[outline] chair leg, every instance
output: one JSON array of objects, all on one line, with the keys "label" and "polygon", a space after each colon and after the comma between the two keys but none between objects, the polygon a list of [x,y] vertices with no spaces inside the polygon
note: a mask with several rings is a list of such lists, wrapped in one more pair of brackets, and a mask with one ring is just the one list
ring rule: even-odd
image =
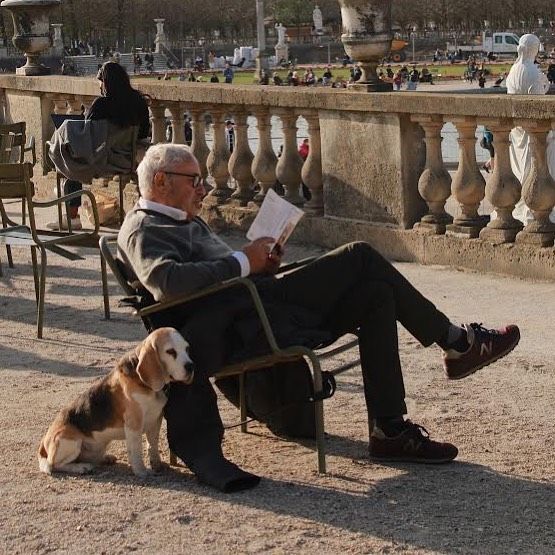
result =
[{"label": "chair leg", "polygon": [[8,267],[10,268],[14,268],[11,246],[10,245],[6,245],[6,250],[8,263]]},{"label": "chair leg", "polygon": [[38,267],[36,251],[36,247],[32,246],[31,249],[31,253],[33,273],[34,280],[35,292],[36,304],[39,305],[39,280]]},{"label": "chair leg", "polygon": [[105,319],[110,319],[110,312],[109,295],[107,277],[106,261],[105,260],[101,253],[100,254],[101,274],[103,295],[104,313]]},{"label": "chair leg", "polygon": [[[56,173],[56,190],[57,198],[60,198],[62,195],[61,182],[61,178],[62,180],[61,174],[57,173]],[[63,229],[63,219],[62,206],[63,205],[59,204],[57,206],[58,216],[59,230]]]},{"label": "chair leg", "polygon": [[26,223],[26,200],[24,199],[22,199],[22,225],[25,225]]},{"label": "chair leg", "polygon": [[2,268],[1,257],[0,259],[0,277],[3,277],[3,272]]},{"label": "chair leg", "polygon": [[[324,426],[324,409],[322,400],[314,401],[315,432],[318,461],[318,472],[323,474],[326,473],[325,447]],[[322,374],[319,360],[315,356],[314,358],[310,357],[313,373],[314,393],[317,398],[323,392]]]},{"label": "chair leg", "polygon": [[124,190],[127,184],[127,179],[126,181],[121,174],[118,186],[119,186],[119,224],[121,225],[123,222],[125,214],[124,213]]},{"label": "chair leg", "polygon": [[38,309],[37,324],[37,337],[42,340],[43,334],[44,305],[45,301],[45,288],[46,272],[47,256],[45,248],[40,248],[41,254],[41,270],[40,274],[39,295]]},{"label": "chair leg", "polygon": [[244,372],[239,375],[239,385],[240,389],[239,393],[240,399],[240,413],[241,427],[240,425],[241,432],[246,433],[247,431],[247,411],[246,402],[245,379],[245,374]]}]

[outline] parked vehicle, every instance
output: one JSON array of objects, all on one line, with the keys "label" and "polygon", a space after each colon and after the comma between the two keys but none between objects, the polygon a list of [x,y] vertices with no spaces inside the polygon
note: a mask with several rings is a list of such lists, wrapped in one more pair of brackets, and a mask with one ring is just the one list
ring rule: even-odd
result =
[{"label": "parked vehicle", "polygon": [[464,45],[447,43],[447,51],[461,51],[464,53],[476,53],[480,52],[485,53],[493,53],[494,55],[505,54],[517,54],[517,49],[519,41],[519,36],[511,32],[498,32],[492,33],[482,32],[481,41],[474,44]]}]

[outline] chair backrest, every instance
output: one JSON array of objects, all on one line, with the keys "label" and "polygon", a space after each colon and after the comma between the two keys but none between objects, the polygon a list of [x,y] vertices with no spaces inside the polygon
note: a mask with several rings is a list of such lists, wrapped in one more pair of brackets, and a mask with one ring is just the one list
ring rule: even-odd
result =
[{"label": "chair backrest", "polygon": [[[6,141],[2,140],[0,147],[0,163],[24,162],[26,139],[26,122],[15,122],[17,123],[5,124],[0,124],[0,138],[6,138],[10,139]],[[12,153],[14,149],[18,149],[18,160],[12,159]]]},{"label": "chair backrest", "polygon": [[34,187],[31,178],[33,174],[32,169],[32,164],[28,162],[22,163],[0,163],[0,200],[11,199],[25,199],[31,204],[34,193]]},{"label": "chair backrest", "polygon": [[102,256],[110,268],[113,274],[126,294],[130,296],[137,295],[137,291],[133,288],[125,278],[121,268],[119,262],[112,252],[110,245],[115,245],[117,241],[117,236],[113,235],[105,235],[100,238],[99,245]]}]

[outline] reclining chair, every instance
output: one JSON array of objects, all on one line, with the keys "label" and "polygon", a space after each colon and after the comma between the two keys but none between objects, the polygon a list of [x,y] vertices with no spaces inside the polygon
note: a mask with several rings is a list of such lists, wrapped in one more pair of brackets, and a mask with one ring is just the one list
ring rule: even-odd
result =
[{"label": "reclining chair", "polygon": [[[117,236],[104,235],[100,240],[100,248],[102,256],[110,268],[127,297],[121,300],[120,304],[133,308],[134,314],[140,317],[149,333],[157,327],[152,318],[161,312],[179,306],[186,310],[186,305],[191,302],[233,287],[245,288],[250,295],[269,347],[268,353],[225,366],[213,376],[217,379],[232,376],[239,376],[239,391],[241,418],[241,432],[247,432],[247,410],[245,390],[245,375],[249,372],[266,368],[285,362],[297,361],[303,359],[309,362],[312,370],[312,388],[313,394],[310,400],[314,405],[315,433],[318,461],[318,470],[321,474],[326,472],[324,429],[323,400],[332,396],[335,391],[335,383],[334,376],[358,365],[360,360],[344,363],[329,372],[323,373],[321,367],[321,361],[350,350],[358,346],[358,338],[334,348],[315,351],[304,346],[294,346],[281,349],[277,344],[267,315],[256,288],[250,279],[242,278],[234,278],[209,287],[201,291],[164,302],[158,302],[145,306],[142,301],[145,291],[126,280],[120,263],[112,252],[110,246],[116,242]],[[282,267],[281,272],[288,271],[308,263],[311,259],[307,259]],[[175,456],[170,453],[170,463],[175,464]]]}]

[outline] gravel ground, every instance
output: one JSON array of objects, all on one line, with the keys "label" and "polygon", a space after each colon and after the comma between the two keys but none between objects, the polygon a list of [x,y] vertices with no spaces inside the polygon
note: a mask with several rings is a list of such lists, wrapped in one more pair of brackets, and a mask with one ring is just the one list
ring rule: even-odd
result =
[{"label": "gravel ground", "polygon": [[[0,553],[261,553],[469,553],[474,554],[551,553],[555,551],[553,424],[555,389],[553,353],[555,301],[554,284],[407,264],[397,266],[456,321],[482,321],[493,326],[514,321],[522,326],[521,345],[507,358],[461,382],[449,382],[443,376],[438,348],[423,349],[402,329],[400,343],[411,419],[427,427],[435,438],[449,439],[460,447],[459,461],[440,467],[371,464],[365,457],[368,435],[360,372],[357,367],[340,377],[337,395],[326,403],[328,475],[317,475],[313,445],[282,441],[271,435],[263,425],[253,424],[248,435],[233,429],[226,433],[225,452],[234,462],[265,477],[257,489],[227,496],[199,485],[187,469],[180,467],[143,481],[132,476],[121,441],[110,448],[120,461],[114,466],[102,468],[87,476],[46,476],[39,473],[35,450],[56,411],[114,365],[114,360],[145,337],[142,327],[126,309],[117,308],[118,285],[111,279],[113,319],[103,321],[98,252],[88,252],[85,261],[71,263],[53,254],[50,259],[44,340],[35,339],[35,301],[29,251],[14,249],[15,269],[7,269],[4,247],[0,246],[5,276],[0,279],[0,407],[1,450],[0,455]],[[222,398],[219,405],[226,425],[237,422],[239,413]],[[289,256],[293,258],[319,251],[293,245]],[[169,458],[164,440],[163,457]]]}]

